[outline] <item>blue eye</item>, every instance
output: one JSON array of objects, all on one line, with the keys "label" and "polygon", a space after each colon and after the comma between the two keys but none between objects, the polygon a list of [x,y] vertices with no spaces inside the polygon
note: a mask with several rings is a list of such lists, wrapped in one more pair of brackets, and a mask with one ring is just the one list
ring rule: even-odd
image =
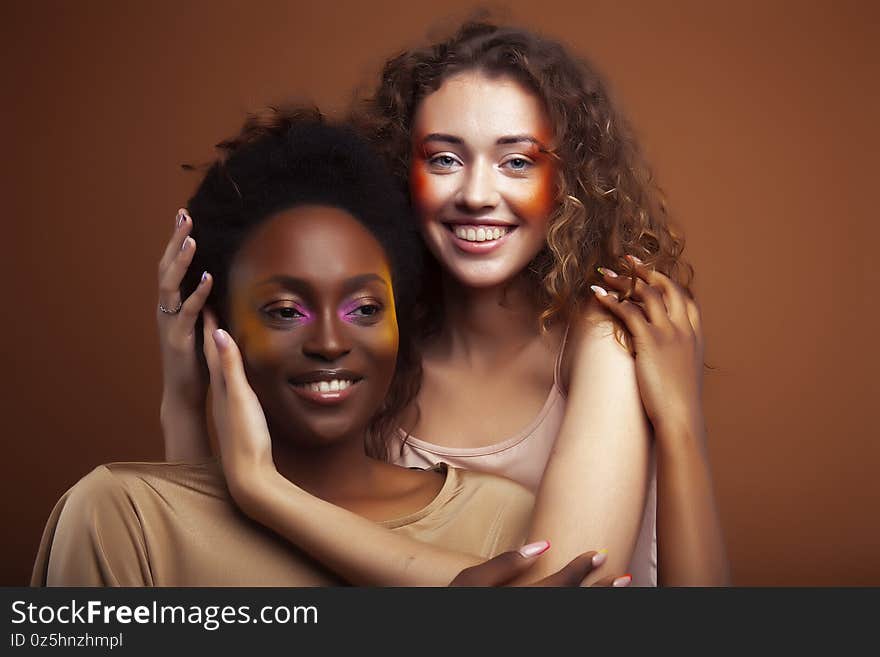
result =
[{"label": "blue eye", "polygon": [[457,159],[450,155],[441,154],[430,158],[429,163],[434,166],[444,169],[450,169],[459,163]]},{"label": "blue eye", "polygon": [[522,172],[530,168],[533,164],[530,160],[520,157],[514,157],[504,162],[503,165],[516,172]]}]

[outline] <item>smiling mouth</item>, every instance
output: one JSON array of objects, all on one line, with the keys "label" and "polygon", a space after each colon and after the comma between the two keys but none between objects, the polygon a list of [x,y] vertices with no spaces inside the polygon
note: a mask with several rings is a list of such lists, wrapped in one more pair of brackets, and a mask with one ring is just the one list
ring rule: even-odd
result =
[{"label": "smiling mouth", "polygon": [[323,405],[340,403],[349,397],[358,387],[363,378],[350,371],[342,370],[330,370],[326,371],[317,371],[291,378],[288,382],[294,392],[302,398],[308,401]]},{"label": "smiling mouth", "polygon": [[481,242],[498,240],[514,230],[516,226],[506,226],[475,224],[446,224],[447,228],[458,238],[470,242]]},{"label": "smiling mouth", "polygon": [[321,381],[302,383],[293,383],[294,387],[298,387],[310,390],[317,393],[326,392],[338,392],[346,389],[356,382],[352,379],[333,379],[328,381]]},{"label": "smiling mouth", "polygon": [[453,237],[453,242],[458,249],[464,252],[479,255],[487,253],[504,243],[505,239],[517,229],[516,225],[483,224],[477,223],[469,224],[449,223],[444,225]]}]

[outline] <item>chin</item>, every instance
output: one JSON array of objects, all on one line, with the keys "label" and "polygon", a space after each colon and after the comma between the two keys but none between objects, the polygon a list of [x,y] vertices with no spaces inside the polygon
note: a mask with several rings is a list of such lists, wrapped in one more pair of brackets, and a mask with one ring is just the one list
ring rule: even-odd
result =
[{"label": "chin", "polygon": [[443,267],[462,287],[477,289],[487,289],[504,285],[516,277],[523,270],[514,266],[509,266],[502,263],[493,263],[489,262],[479,263],[443,262]]}]

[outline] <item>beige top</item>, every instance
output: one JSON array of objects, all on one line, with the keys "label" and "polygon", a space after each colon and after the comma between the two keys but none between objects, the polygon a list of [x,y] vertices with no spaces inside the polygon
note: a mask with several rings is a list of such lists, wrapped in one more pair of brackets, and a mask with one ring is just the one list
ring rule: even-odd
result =
[{"label": "beige top", "polygon": [[[392,460],[397,464],[409,467],[428,468],[441,461],[460,468],[495,474],[509,478],[525,486],[533,492],[537,491],[555,441],[563,422],[567,400],[560,382],[561,358],[565,343],[565,337],[554,366],[554,383],[543,407],[536,418],[519,433],[496,444],[475,448],[454,448],[437,445],[408,434],[401,429],[391,447]],[[633,578],[633,586],[657,586],[656,503],[656,465],[652,454],[650,467],[651,473],[641,527],[631,561],[629,571]]]},{"label": "beige top", "polygon": [[[214,459],[199,463],[115,463],[99,466],[65,493],[53,509],[44,531],[31,580],[31,586],[314,586],[344,584],[339,579],[282,538],[243,515],[229,495],[219,463]],[[507,550],[519,548],[525,540],[534,497],[520,485],[505,479],[441,466],[437,469],[446,471],[445,482],[435,499],[419,511],[380,524],[394,531],[439,546],[488,558]]]}]

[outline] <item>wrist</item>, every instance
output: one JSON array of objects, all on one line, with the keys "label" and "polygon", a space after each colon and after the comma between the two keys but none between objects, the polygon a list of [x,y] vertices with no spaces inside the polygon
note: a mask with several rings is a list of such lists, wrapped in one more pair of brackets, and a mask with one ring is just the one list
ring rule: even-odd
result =
[{"label": "wrist", "polygon": [[260,510],[265,508],[269,499],[278,491],[281,483],[278,479],[283,479],[273,465],[268,466],[255,464],[251,464],[246,467],[229,468],[224,465],[224,471],[230,493],[237,504],[245,514],[256,520]]},{"label": "wrist", "polygon": [[701,412],[692,414],[686,414],[670,418],[654,424],[654,436],[659,449],[668,452],[697,449],[702,453],[705,449],[706,434],[705,420]]}]

